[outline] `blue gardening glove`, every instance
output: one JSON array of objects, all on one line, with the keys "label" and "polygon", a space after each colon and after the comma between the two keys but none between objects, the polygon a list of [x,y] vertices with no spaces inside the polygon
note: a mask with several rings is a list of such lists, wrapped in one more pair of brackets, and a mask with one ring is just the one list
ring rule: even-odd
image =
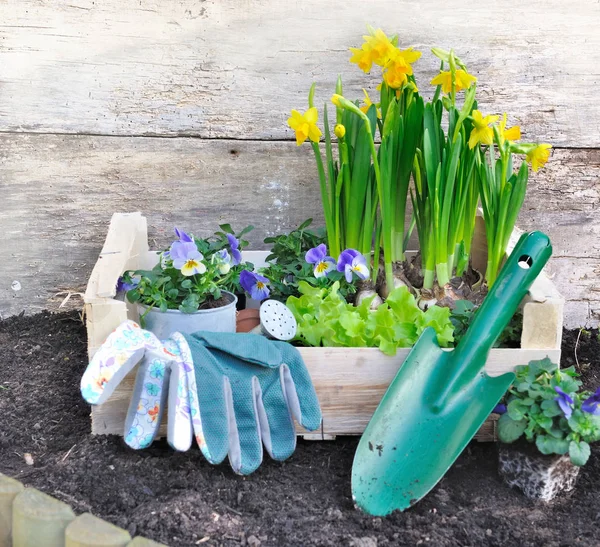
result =
[{"label": "blue gardening glove", "polygon": [[183,335],[189,347],[194,365],[194,374],[190,375],[188,383],[193,426],[197,441],[203,453],[210,463],[219,464],[228,456],[235,473],[250,474],[260,466],[263,457],[262,444],[273,459],[284,460],[294,452],[296,444],[296,434],[293,417],[308,430],[316,430],[321,424],[321,411],[311,379],[299,353],[294,347],[284,342],[272,341],[255,334],[198,332],[191,335]]},{"label": "blue gardening glove", "polygon": [[81,393],[88,404],[99,405],[106,401],[129,372],[139,363],[133,391],[125,421],[124,437],[127,444],[134,449],[146,448],[156,438],[167,399],[169,404],[167,439],[172,448],[183,451],[190,448],[192,440],[192,430],[188,389],[188,374],[193,370],[189,352],[181,351],[180,342],[187,349],[186,341],[177,332],[169,339],[163,342],[150,332],[142,329],[134,321],[125,321],[112,333],[94,355],[81,380]]}]

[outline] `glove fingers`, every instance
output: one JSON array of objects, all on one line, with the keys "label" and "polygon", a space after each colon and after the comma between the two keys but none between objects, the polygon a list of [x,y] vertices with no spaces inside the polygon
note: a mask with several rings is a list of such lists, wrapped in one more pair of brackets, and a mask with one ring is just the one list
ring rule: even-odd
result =
[{"label": "glove fingers", "polygon": [[[287,459],[294,452],[296,445],[296,433],[289,405],[283,387],[283,382],[279,377],[275,377],[272,382],[263,386],[262,397],[257,398],[257,407],[263,443],[271,458],[280,461]],[[270,409],[269,413],[265,413],[265,405]]]},{"label": "glove fingers", "polygon": [[257,397],[260,397],[260,386],[256,378],[252,378],[252,389],[247,391],[239,390],[233,395],[231,385],[228,378],[223,377],[223,389],[226,402],[229,439],[229,460],[234,472],[244,475],[250,474],[260,466],[263,457],[260,427],[256,404]]},{"label": "glove fingers", "polygon": [[80,386],[83,398],[90,404],[102,404],[109,398],[126,375],[132,370],[143,355],[148,341],[143,330],[134,321],[125,321],[110,334],[105,342],[96,352],[82,377]]},{"label": "glove fingers", "polygon": [[[195,437],[199,447],[206,459],[212,464],[220,464],[227,456],[229,451],[228,432],[226,405],[220,368],[214,357],[202,343],[192,337],[176,333],[172,336],[178,343],[182,352],[187,354],[193,366],[188,372],[188,383],[190,408]],[[193,347],[193,361],[191,356]]]},{"label": "glove fingers", "polygon": [[313,431],[319,428],[322,420],[322,415],[318,399],[312,381],[300,354],[293,346],[280,342],[276,342],[286,346],[282,351],[285,364],[281,366],[281,379],[285,395],[292,414],[301,425],[309,431]]},{"label": "glove fingers", "polygon": [[132,448],[139,449],[148,447],[156,437],[160,426],[163,412],[167,398],[170,370],[167,360],[150,353],[142,361],[137,373],[134,388],[125,422],[124,435],[126,444]]},{"label": "glove fingers", "polygon": [[168,417],[167,440],[171,447],[179,451],[187,451],[191,447],[193,434],[191,411],[189,397],[188,375],[187,371],[193,368],[193,363],[189,359],[189,354],[182,353],[175,339],[170,339],[164,342],[165,348],[173,357],[171,364],[171,373],[169,381],[168,405],[169,409]]}]

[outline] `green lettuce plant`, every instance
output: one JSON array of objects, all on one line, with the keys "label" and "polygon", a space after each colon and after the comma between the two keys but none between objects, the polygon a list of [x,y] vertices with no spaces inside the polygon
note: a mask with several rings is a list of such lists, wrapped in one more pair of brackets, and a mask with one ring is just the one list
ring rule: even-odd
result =
[{"label": "green lettuce plant", "polygon": [[590,443],[600,440],[600,389],[595,392],[578,392],[581,383],[573,366],[560,370],[549,358],[538,361],[531,361],[529,365],[517,367],[515,381],[509,391],[505,412],[498,421],[498,434],[502,442],[511,443],[523,437],[529,442],[534,443],[542,454],[568,454],[573,465],[582,466],[587,462],[590,454]]},{"label": "green lettuce plant", "polygon": [[385,302],[375,310],[369,310],[372,298],[365,299],[358,307],[348,304],[339,291],[339,282],[335,282],[330,288],[317,288],[301,280],[299,284],[300,297],[289,297],[286,302],[298,322],[297,341],[310,346],[365,347],[377,347],[383,352],[389,355],[395,355],[397,348],[412,347],[426,327],[433,327],[437,334],[438,341],[442,347],[447,347],[453,340],[453,329],[448,308],[432,306],[424,312],[418,306],[414,297],[406,287],[398,287],[391,292]]}]

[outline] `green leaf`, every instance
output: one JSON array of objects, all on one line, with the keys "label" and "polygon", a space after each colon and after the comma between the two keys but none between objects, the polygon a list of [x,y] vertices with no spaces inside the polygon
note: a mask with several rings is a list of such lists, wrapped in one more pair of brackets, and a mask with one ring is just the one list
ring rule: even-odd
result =
[{"label": "green leaf", "polygon": [[536,445],[538,449],[541,453],[546,455],[553,454],[557,454],[561,455],[567,452],[569,448],[569,442],[564,439],[546,435],[538,435],[536,439]]},{"label": "green leaf", "polygon": [[401,286],[391,291],[386,300],[386,302],[390,308],[394,313],[396,320],[400,322],[414,322],[422,313],[417,304],[414,296],[410,292],[406,286]]},{"label": "green leaf", "polygon": [[521,437],[527,425],[526,420],[512,420],[508,414],[502,414],[498,421],[498,435],[500,440],[505,443],[512,443]]},{"label": "green leaf", "polygon": [[252,225],[249,225],[240,231],[238,235],[237,233],[237,237],[240,238],[246,234],[250,232],[256,228]]},{"label": "green leaf", "polygon": [[571,441],[568,449],[570,458],[572,463],[577,466],[581,466],[585,465],[589,458],[591,452],[590,445],[586,442],[582,441],[578,442],[574,441]]},{"label": "green leaf", "polygon": [[187,279],[181,282],[181,287],[185,289],[187,289],[191,288],[193,284],[191,280],[189,279]]},{"label": "green leaf", "polygon": [[518,421],[522,420],[525,416],[526,412],[529,410],[527,406],[523,405],[522,401],[519,399],[512,399],[507,406],[507,413],[512,420]]},{"label": "green leaf", "polygon": [[308,218],[302,223],[300,225],[297,229],[299,231],[301,231],[308,227],[312,223],[313,219],[312,218]]},{"label": "green leaf", "polygon": [[138,290],[136,289],[132,289],[126,293],[127,300],[132,303],[138,302],[140,300],[141,296]]},{"label": "green leaf", "polygon": [[551,399],[546,399],[541,404],[541,408],[545,416],[552,417],[558,416],[562,414],[562,412],[555,401]]},{"label": "green leaf", "polygon": [[234,234],[234,232],[230,224],[220,224],[219,227],[222,231],[228,234]]}]

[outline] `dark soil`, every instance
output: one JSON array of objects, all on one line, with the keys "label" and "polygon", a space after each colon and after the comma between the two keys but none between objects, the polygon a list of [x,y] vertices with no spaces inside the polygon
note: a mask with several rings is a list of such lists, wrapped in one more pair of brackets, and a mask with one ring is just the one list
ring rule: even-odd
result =
[{"label": "dark soil", "polygon": [[219,299],[215,299],[210,297],[199,306],[199,310],[219,308],[227,305],[232,301],[230,296],[223,294]]},{"label": "dark soil", "polygon": [[[141,452],[130,451],[118,437],[92,437],[89,433],[89,409],[78,393],[79,380],[87,363],[85,331],[77,314],[41,315],[11,318],[0,323],[0,471],[71,504],[79,512],[89,511],[130,531],[170,545],[236,545],[265,546],[304,545],[354,546],[413,545],[452,546],[482,545],[497,546],[537,546],[600,545],[600,457],[595,449],[572,495],[549,504],[534,503],[501,483],[496,471],[496,446],[472,443],[433,492],[408,511],[382,519],[370,517],[353,508],[350,489],[350,471],[357,438],[348,438],[330,442],[299,442],[295,455],[282,465],[267,459],[257,472],[245,478],[234,475],[227,464],[212,468],[196,449],[184,454],[175,453],[162,441]],[[580,336],[576,356],[588,388],[600,385],[600,347],[597,330]],[[563,365],[575,364],[576,332],[565,332]],[[34,466],[26,465],[23,453],[32,454]]]}]

